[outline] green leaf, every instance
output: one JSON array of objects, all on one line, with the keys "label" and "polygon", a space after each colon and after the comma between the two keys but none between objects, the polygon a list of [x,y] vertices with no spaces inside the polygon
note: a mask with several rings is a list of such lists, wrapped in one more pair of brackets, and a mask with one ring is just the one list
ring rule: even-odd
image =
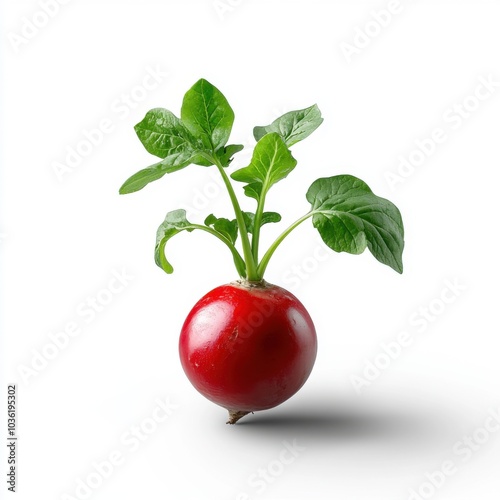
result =
[{"label": "green leaf", "polygon": [[261,225],[267,224],[270,223],[276,223],[280,222],[282,218],[280,214],[275,212],[264,212],[262,218]]},{"label": "green leaf", "polygon": [[[215,154],[219,160],[223,167],[228,167],[232,161],[234,155],[244,149],[244,145],[229,145],[219,149]],[[207,160],[206,157],[200,156],[193,159],[193,163],[203,166],[210,166],[214,164],[212,160]]]},{"label": "green leaf", "polygon": [[[230,241],[235,244],[238,234],[238,225],[236,219],[230,220],[226,218],[217,218],[214,214],[210,214],[205,220],[204,223],[207,227],[211,227]],[[262,216],[261,226],[270,223],[276,223],[281,221],[281,215],[275,212],[265,212]],[[254,224],[255,214],[251,212],[243,212],[243,215],[246,229],[248,233],[252,234],[254,230]]]},{"label": "green leaf", "polygon": [[205,219],[204,224],[209,227],[213,227],[217,231],[234,244],[236,241],[238,233],[238,228],[236,219],[231,221],[225,218],[218,218],[212,214]]},{"label": "green leaf", "polygon": [[[275,212],[264,212],[262,215],[261,228],[264,224],[268,224],[272,222],[281,222],[281,215]],[[255,217],[255,214],[251,212],[243,212],[243,217],[245,220],[245,225],[248,233],[253,234]]]},{"label": "green leaf", "polygon": [[318,230],[324,242],[332,249],[337,252],[347,252],[353,254],[361,254],[367,247],[377,260],[389,266],[401,274],[403,270],[402,255],[404,244],[404,230],[401,215],[397,207],[388,200],[376,196],[362,180],[349,175],[341,175],[332,177],[319,179],[314,182],[309,189],[306,196],[311,205],[314,212],[312,220],[313,224]]},{"label": "green leaf", "polygon": [[205,156],[200,155],[196,155],[192,160],[192,163],[197,165],[206,167],[214,165],[213,161],[212,160],[208,160]]},{"label": "green leaf", "polygon": [[189,165],[202,148],[191,134],[178,118],[168,110],[160,108],[156,108],[148,112],[143,120],[135,126],[135,130],[139,138],[148,152],[163,159],[165,165],[179,169]]},{"label": "green leaf", "polygon": [[157,231],[155,251],[155,263],[168,274],[173,274],[173,268],[165,256],[165,248],[166,244],[172,237],[185,230],[190,232],[197,228],[186,219],[186,210],[180,209],[178,210],[168,212],[164,221],[159,227]]},{"label": "green leaf", "polygon": [[168,110],[160,108],[155,108],[147,113],[144,119],[135,126],[136,133],[148,152],[162,158],[162,161],[148,167],[138,172],[127,179],[120,189],[120,194],[127,194],[138,191],[143,188],[149,183],[162,178],[165,174],[174,172],[183,168],[192,163],[204,166],[209,166],[214,164],[202,156],[203,146],[191,134],[178,118]]},{"label": "green leaf", "polygon": [[182,121],[188,129],[195,137],[200,139],[206,149],[215,152],[226,144],[229,138],[234,120],[234,113],[224,95],[215,87],[205,79],[199,79],[185,95],[183,101],[181,111],[181,117]]},{"label": "green leaf", "polygon": [[249,183],[245,192],[248,196],[259,198],[264,194],[277,182],[285,178],[295,167],[297,163],[281,138],[277,133],[271,133],[266,135],[259,141],[255,147],[250,165],[234,172],[231,176],[234,180]]},{"label": "green leaf", "polygon": [[[236,220],[230,220],[223,218],[218,218],[211,213],[205,220],[204,222],[206,226],[211,228],[221,235],[225,239],[232,253],[235,265],[238,272],[241,277],[245,277],[246,273],[245,262],[238,253],[234,245],[237,239],[238,233],[238,225]],[[227,241],[231,243],[228,244]]]},{"label": "green leaf", "polygon": [[216,153],[223,167],[228,167],[232,160],[234,155],[244,149],[244,145],[229,145],[219,150],[217,153]]},{"label": "green leaf", "polygon": [[243,187],[245,195],[258,201],[259,200],[262,187],[262,185],[260,182],[256,182],[247,185]]},{"label": "green leaf", "polygon": [[136,173],[126,180],[120,188],[119,193],[122,194],[129,194],[138,191],[142,189],[148,184],[159,179],[164,176],[167,172],[161,168],[161,163],[157,163],[140,171]]},{"label": "green leaf", "polygon": [[165,174],[173,172],[185,167],[171,167],[163,163],[165,162],[159,162],[136,173],[126,180],[119,190],[119,194],[129,194],[143,189],[146,185],[163,177]]},{"label": "green leaf", "polygon": [[[262,226],[269,223],[276,223],[281,221],[281,215],[275,212],[264,212],[262,216],[261,225]],[[248,233],[253,234],[254,230],[254,224],[255,214],[250,212],[243,212],[243,214],[245,221],[246,228]]]},{"label": "green leaf", "polygon": [[258,141],[264,136],[269,133],[275,132],[279,134],[287,146],[290,147],[296,143],[306,138],[320,126],[323,121],[320,111],[316,104],[305,109],[288,112],[277,119],[267,126],[259,126],[254,128],[254,138]]}]

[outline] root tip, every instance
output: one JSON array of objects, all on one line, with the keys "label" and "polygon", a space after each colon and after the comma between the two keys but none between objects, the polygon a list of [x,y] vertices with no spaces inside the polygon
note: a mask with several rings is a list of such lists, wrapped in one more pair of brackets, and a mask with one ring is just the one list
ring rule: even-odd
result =
[{"label": "root tip", "polygon": [[229,414],[229,420],[225,423],[233,425],[241,419],[241,418],[250,413],[249,411],[228,410]]}]

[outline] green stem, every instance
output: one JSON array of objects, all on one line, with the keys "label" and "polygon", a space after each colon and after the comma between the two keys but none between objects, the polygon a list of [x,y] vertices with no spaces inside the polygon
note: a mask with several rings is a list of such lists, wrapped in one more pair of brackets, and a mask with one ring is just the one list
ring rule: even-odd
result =
[{"label": "green stem", "polygon": [[229,194],[236,218],[242,243],[243,253],[246,266],[247,280],[252,281],[259,281],[260,279],[258,274],[256,261],[253,256],[250,242],[246,228],[245,222],[241,208],[231,183],[220,161],[214,156],[209,159],[214,162],[220,173]]},{"label": "green stem", "polygon": [[258,261],[259,245],[261,224],[263,215],[266,195],[266,193],[263,188],[258,204],[254,220],[254,224],[252,240],[252,247],[253,257],[256,263]]},{"label": "green stem", "polygon": [[227,246],[231,252],[233,256],[236,267],[240,277],[245,278],[245,262],[236,248],[231,242],[221,234],[209,227],[197,224],[193,224],[192,227],[209,233],[215,236]]},{"label": "green stem", "polygon": [[296,221],[290,226],[277,238],[266,252],[258,266],[257,272],[261,280],[262,279],[271,258],[274,253],[283,240],[298,226],[304,221],[311,217],[317,212],[311,211]]}]

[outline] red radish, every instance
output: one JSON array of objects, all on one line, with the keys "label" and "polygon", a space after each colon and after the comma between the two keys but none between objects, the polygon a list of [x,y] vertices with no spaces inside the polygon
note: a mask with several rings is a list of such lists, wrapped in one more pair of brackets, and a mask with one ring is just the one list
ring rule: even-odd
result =
[{"label": "red radish", "polygon": [[249,412],[268,409],[279,405],[298,391],[306,381],[313,367],[317,350],[317,340],[313,323],[307,311],[297,298],[283,288],[265,283],[255,286],[239,282],[218,287],[207,294],[196,304],[187,317],[181,332],[179,347],[182,365],[187,376],[195,388],[208,399],[229,410],[231,424]]},{"label": "red radish", "polygon": [[[184,96],[180,119],[167,109],[155,108],[134,128],[147,151],[159,157],[160,161],[134,174],[120,188],[121,195],[138,191],[149,183],[192,164],[217,169],[227,190],[236,219],[219,218],[211,214],[200,224],[189,222],[183,209],[168,212],[157,232],[155,261],[168,275],[174,271],[165,254],[166,242],[181,232],[204,231],[219,239],[230,251],[240,280],[217,288],[205,295],[189,313],[181,332],[179,347],[182,366],[193,386],[208,399],[229,410],[231,425],[250,412],[272,408],[284,402],[301,388],[310,374],[316,357],[317,341],[313,322],[303,305],[290,292],[264,281],[264,275],[271,258],[280,244],[298,225],[310,218],[327,246],[337,252],[361,254],[367,247],[376,259],[401,273],[404,242],[404,230],[400,212],[390,201],[376,196],[363,181],[350,175],[339,175],[315,180],[305,194],[311,208],[281,233],[261,257],[259,253],[260,234],[263,225],[282,221],[278,213],[264,211],[267,194],[273,185],[287,177],[297,164],[289,148],[310,135],[323,121],[317,105],[287,113],[268,125],[253,128],[256,143],[250,164],[227,175],[234,155],[243,149],[243,145],[227,145],[234,120],[234,114],[223,93],[202,78]],[[254,212],[243,212],[229,177],[244,184],[244,194],[258,203]],[[240,236],[242,253],[235,245]]]}]

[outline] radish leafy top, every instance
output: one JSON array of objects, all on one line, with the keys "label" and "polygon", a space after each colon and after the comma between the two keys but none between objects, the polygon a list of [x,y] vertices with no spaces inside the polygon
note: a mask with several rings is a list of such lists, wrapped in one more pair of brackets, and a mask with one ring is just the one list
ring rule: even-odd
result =
[{"label": "radish leafy top", "polygon": [[[259,261],[259,244],[261,227],[265,224],[280,222],[281,216],[277,213],[264,211],[267,194],[273,185],[288,176],[298,164],[288,148],[307,137],[324,121],[317,106],[286,113],[269,125],[254,127],[254,136],[257,142],[249,165],[232,173],[230,177],[235,181],[242,182],[245,195],[256,200],[256,213],[242,211],[226,169],[230,166],[234,155],[243,149],[242,145],[227,145],[234,121],[234,113],[223,94],[205,79],[200,79],[184,96],[179,118],[166,109],[157,108],[149,111],[141,122],[135,126],[136,133],[148,152],[160,158],[160,161],[132,175],[120,188],[120,195],[139,191],[150,183],[192,164],[208,167],[215,166],[221,175],[234,209],[235,219],[219,218],[210,213],[202,225],[187,221],[185,209],[170,211],[158,229],[154,261],[168,274],[174,271],[165,254],[165,246],[170,238],[183,231],[202,230],[215,236],[227,246],[231,252],[239,276],[249,281],[262,280],[269,261],[279,245],[292,230],[307,219],[312,218],[313,226],[317,228],[324,242],[334,251],[361,254],[367,247],[376,259],[402,274],[403,269],[402,256],[404,244],[404,230],[401,215],[397,207],[389,201],[375,195],[363,181],[350,175],[340,175],[316,180],[307,191],[306,198],[311,204],[311,210],[282,232]],[[241,240],[242,254],[235,245],[239,234]]]}]

